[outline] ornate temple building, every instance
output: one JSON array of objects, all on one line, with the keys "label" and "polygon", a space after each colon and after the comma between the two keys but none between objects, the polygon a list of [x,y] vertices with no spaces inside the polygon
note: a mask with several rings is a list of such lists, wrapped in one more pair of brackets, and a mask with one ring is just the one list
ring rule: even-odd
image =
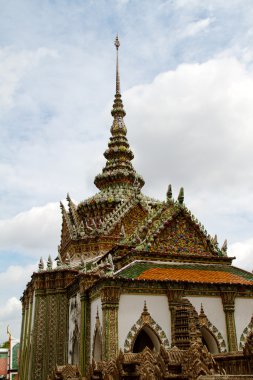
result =
[{"label": "ornate temple building", "polygon": [[166,201],[157,201],[143,194],[144,179],[135,171],[132,162],[134,156],[127,139],[127,129],[124,122],[125,112],[121,98],[118,59],[119,41],[117,37],[115,43],[117,54],[116,77],[116,91],[112,112],[113,121],[108,146],[104,154],[106,163],[101,173],[96,176],[94,182],[99,192],[76,205],[67,195],[68,208],[61,204],[62,218],[62,233],[55,264],[49,256],[47,265],[41,259],[38,271],[32,275],[22,297],[23,311],[21,343],[20,380],[84,379],[137,379],[142,380],[165,379],[203,379],[238,378],[253,379],[253,274],[232,266],[232,258],[227,256],[227,242],[220,247],[216,238],[209,235],[203,226],[185,205],[183,188],[173,199],[172,188],[168,187]]}]

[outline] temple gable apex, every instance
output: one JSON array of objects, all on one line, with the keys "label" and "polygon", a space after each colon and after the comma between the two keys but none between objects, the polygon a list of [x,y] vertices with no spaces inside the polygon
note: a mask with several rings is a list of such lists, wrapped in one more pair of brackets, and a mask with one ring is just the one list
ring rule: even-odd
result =
[{"label": "temple gable apex", "polygon": [[222,255],[214,241],[207,233],[200,224],[196,223],[184,210],[174,213],[166,220],[161,222],[153,233],[148,238],[147,244],[150,251],[164,251],[170,254],[183,254],[190,255],[213,256],[218,256]]}]

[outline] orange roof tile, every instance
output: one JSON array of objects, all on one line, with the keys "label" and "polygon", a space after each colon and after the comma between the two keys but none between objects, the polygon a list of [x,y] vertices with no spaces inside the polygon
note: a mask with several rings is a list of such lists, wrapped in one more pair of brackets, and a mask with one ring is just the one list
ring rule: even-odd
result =
[{"label": "orange roof tile", "polygon": [[137,277],[138,279],[157,280],[172,280],[192,282],[209,283],[224,283],[247,284],[245,285],[252,284],[253,286],[253,281],[248,280],[232,273],[220,271],[202,270],[187,269],[169,268],[152,268],[143,272]]}]

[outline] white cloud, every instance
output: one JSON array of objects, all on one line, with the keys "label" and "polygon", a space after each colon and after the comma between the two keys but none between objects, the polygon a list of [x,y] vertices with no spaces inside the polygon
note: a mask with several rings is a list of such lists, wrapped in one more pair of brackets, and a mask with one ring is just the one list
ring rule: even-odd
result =
[{"label": "white cloud", "polygon": [[234,257],[235,255],[236,259],[233,264],[236,266],[240,267],[251,272],[253,271],[253,259],[252,261],[253,253],[253,238],[240,242],[237,242],[233,244],[229,247],[229,255]]},{"label": "white cloud", "polygon": [[0,51],[0,84],[1,82],[0,91],[0,105],[2,109],[11,108],[14,104],[14,97],[18,89],[23,78],[32,68],[40,63],[44,59],[49,57],[53,58],[57,57],[57,52],[53,50],[45,48],[39,48],[33,51],[26,50],[16,51],[10,48],[2,48]]},{"label": "white cloud", "polygon": [[253,133],[252,134],[253,112],[252,106],[253,98],[253,75],[234,58],[212,59],[202,64],[182,64],[176,70],[160,74],[149,84],[132,88],[124,94],[128,118],[127,123],[132,142],[139,145],[136,150],[142,157],[141,161],[149,176],[159,177],[164,176],[168,167],[171,174],[188,183],[203,183],[203,187],[210,186],[241,186],[242,182],[253,186],[251,166]]},{"label": "white cloud", "polygon": [[9,266],[4,272],[0,272],[0,295],[1,303],[0,326],[0,342],[6,341],[8,337],[7,338],[6,330],[8,325],[10,326],[10,330],[12,334],[15,338],[19,339],[20,335],[21,319],[21,303],[19,300],[25,287],[27,282],[30,281],[32,273],[37,269],[37,265],[33,264],[26,265],[28,266],[21,265]]},{"label": "white cloud", "polygon": [[0,324],[0,343],[1,343],[8,340],[7,330],[7,326],[9,326],[9,330],[14,338],[18,339],[19,340],[20,339],[21,313],[22,309],[21,302],[15,297],[10,297],[4,305],[3,303],[1,307]]},{"label": "white cloud", "polygon": [[189,37],[193,36],[206,29],[210,26],[211,22],[212,22],[210,18],[206,18],[193,22],[190,23],[182,30],[181,35],[183,37]]},{"label": "white cloud", "polygon": [[31,275],[34,270],[36,270],[36,266],[33,264],[31,264],[26,266],[16,265],[9,266],[5,272],[0,272],[0,292],[4,294],[4,293],[3,289],[7,290],[6,289],[11,286],[12,291],[16,291],[18,287],[23,285],[24,286],[30,279]]},{"label": "white cloud", "polygon": [[13,319],[17,316],[17,312],[19,315],[21,312],[22,307],[21,306],[21,301],[16,298],[17,297],[10,297],[12,298],[8,299],[6,304],[1,307],[1,321],[8,321]]},{"label": "white cloud", "polygon": [[19,251],[26,255],[30,255],[37,259],[39,258],[38,255],[52,254],[52,250],[57,253],[57,245],[60,241],[61,217],[59,203],[50,203],[42,207],[34,207],[28,211],[20,213],[13,217],[5,220],[0,220],[0,250]]}]

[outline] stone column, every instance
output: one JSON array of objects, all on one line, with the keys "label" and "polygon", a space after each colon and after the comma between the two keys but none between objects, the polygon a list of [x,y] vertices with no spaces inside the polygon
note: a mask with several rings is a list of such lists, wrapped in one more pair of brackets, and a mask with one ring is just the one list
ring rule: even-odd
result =
[{"label": "stone column", "polygon": [[175,344],[175,322],[176,308],[178,304],[178,303],[183,296],[184,294],[184,289],[180,288],[178,289],[168,288],[167,290],[167,294],[169,306],[169,308],[171,316],[171,346],[173,347]]},{"label": "stone column", "polygon": [[[32,343],[33,325],[33,319],[32,321],[33,315],[33,307],[34,309],[33,300],[33,292],[34,291],[30,292],[30,304],[29,321],[29,328],[28,345],[29,349],[28,354],[29,359],[32,351]],[[27,373],[29,374],[24,378],[30,379],[32,378],[31,369],[31,361],[28,360]]]},{"label": "stone column", "polygon": [[44,354],[47,349],[46,344],[46,326],[45,321],[47,321],[46,304],[46,299],[45,292],[41,289],[35,289],[35,317],[33,335],[33,339],[32,354],[30,359],[32,363],[31,373],[33,374],[33,380],[41,380],[47,376],[44,370],[44,363],[45,359]]},{"label": "stone column", "polygon": [[221,297],[223,305],[223,308],[225,315],[227,334],[228,344],[228,348],[230,352],[239,350],[238,349],[236,331],[235,321],[234,317],[236,292],[233,291],[221,290]]},{"label": "stone column", "polygon": [[118,354],[118,310],[120,294],[120,288],[113,286],[106,286],[101,291],[102,310],[103,318],[103,339],[102,356],[103,360],[108,360],[116,358]]},{"label": "stone column", "polygon": [[84,292],[81,296],[81,319],[80,330],[81,328],[80,335],[80,366],[81,372],[83,376],[86,375],[89,367],[90,359],[90,305],[88,296],[86,292]]},{"label": "stone column", "polygon": [[27,340],[26,331],[27,327],[28,309],[28,302],[27,297],[26,295],[22,301],[22,319],[21,336],[20,348],[21,346],[20,354],[20,358],[21,358],[20,362],[19,371],[19,375],[21,380],[25,378],[25,368],[27,357],[26,359],[27,347]]}]

